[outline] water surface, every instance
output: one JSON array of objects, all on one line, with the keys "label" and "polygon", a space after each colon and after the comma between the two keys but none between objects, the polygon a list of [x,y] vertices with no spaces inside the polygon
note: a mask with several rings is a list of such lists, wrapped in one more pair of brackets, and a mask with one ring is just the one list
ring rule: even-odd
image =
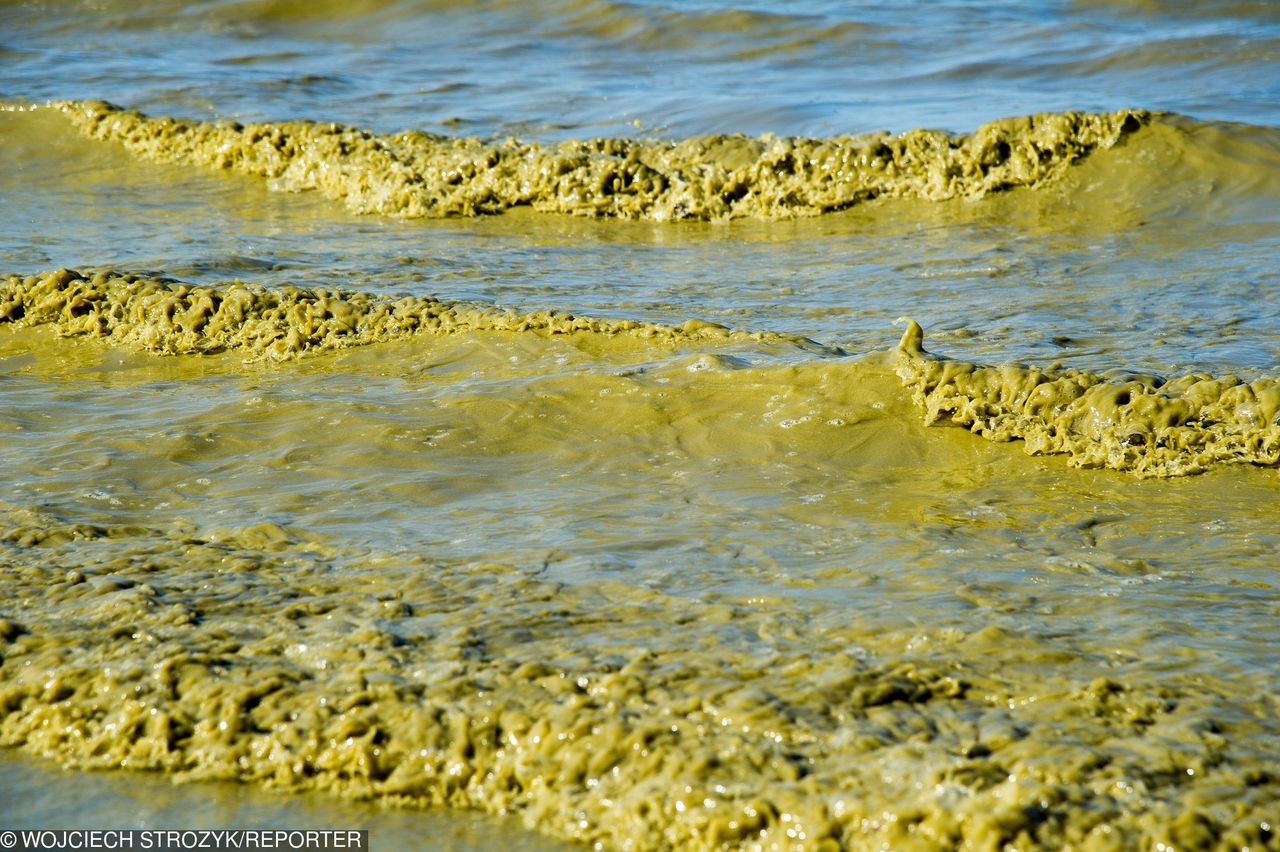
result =
[{"label": "water surface", "polygon": [[[101,827],[168,825],[370,826],[377,848],[578,842],[610,848],[1273,848],[1279,790],[1275,476],[1280,335],[1274,260],[1280,247],[1280,22],[1268,3],[658,3],[310,4],[208,2],[0,4],[0,363],[0,741],[15,748],[4,774]],[[526,162],[562,167],[542,192],[489,174]],[[72,827],[45,805],[0,811],[11,826]],[[872,190],[823,206],[832,164]],[[202,153],[161,137],[179,125],[216,141]],[[226,158],[254,146],[279,160],[262,169]],[[478,209],[436,204],[457,189]],[[661,206],[674,190],[702,204]],[[1090,122],[1113,129],[1087,145]]]}]

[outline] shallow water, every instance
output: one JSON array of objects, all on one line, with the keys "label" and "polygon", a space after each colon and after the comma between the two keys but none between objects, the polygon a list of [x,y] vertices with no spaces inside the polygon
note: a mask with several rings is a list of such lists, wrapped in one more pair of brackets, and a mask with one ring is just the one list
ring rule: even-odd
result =
[{"label": "shallow water", "polygon": [[[177,787],[164,815],[97,779],[9,761],[6,774],[93,819],[181,822],[188,788],[211,801],[201,825],[308,823],[334,799],[385,848],[410,848],[428,831],[446,848],[526,842],[465,812],[500,814],[541,836],[618,848],[1273,848],[1280,795],[1275,547],[1279,323],[1274,295],[1280,232],[1279,23],[1270,4],[1097,3],[872,5],[739,3],[125,4],[0,5],[0,210],[0,463],[0,741],[74,769],[156,770],[169,780],[245,782],[242,787]],[[549,184],[521,185],[567,151],[577,158]],[[180,124],[212,145],[152,144]],[[146,114],[103,112],[97,98]]]},{"label": "shallow water", "polygon": [[287,825],[368,830],[370,846],[386,848],[420,848],[423,836],[431,838],[431,848],[451,852],[471,852],[509,844],[532,850],[563,850],[581,848],[519,829],[511,820],[500,820],[477,813],[389,810],[314,794],[268,794],[258,789],[230,783],[205,782],[177,785],[165,777],[131,774],[126,790],[122,788],[117,774],[63,771],[47,763],[5,753],[0,774],[0,820],[8,828],[40,830],[67,824],[70,808],[75,806],[76,824],[128,829],[217,829],[232,825],[243,828],[273,829]]}]

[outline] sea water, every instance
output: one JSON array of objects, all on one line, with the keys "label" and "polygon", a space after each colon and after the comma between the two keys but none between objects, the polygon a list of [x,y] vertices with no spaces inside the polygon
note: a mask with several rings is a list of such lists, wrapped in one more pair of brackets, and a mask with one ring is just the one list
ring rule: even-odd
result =
[{"label": "sea water", "polygon": [[1276,544],[1280,329],[1280,20],[1272,3],[463,3],[119,2],[0,5],[0,460],[0,740],[10,747],[0,823],[41,827],[367,825],[377,848],[575,842],[610,848],[1273,848],[1280,807]]}]

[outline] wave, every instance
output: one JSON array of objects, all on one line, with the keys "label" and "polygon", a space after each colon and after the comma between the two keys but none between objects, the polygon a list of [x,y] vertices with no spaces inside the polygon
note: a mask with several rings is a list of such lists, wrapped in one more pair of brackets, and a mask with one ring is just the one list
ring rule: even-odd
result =
[{"label": "wave", "polygon": [[[317,35],[347,32],[357,20],[363,31],[393,36],[407,29],[441,27],[443,20],[461,29],[477,28],[490,34],[517,31],[555,42],[567,43],[585,36],[599,42],[652,52],[671,51],[695,55],[719,54],[744,58],[765,54],[816,50],[832,58],[856,49],[884,29],[882,25],[850,19],[836,9],[806,14],[735,6],[689,8],[676,4],[641,4],[611,0],[556,0],[535,4],[506,0],[420,0],[411,4],[393,0],[314,0],[302,3],[291,0],[239,0],[203,4],[199,15],[192,14],[189,4],[167,0],[155,0],[144,7],[120,0],[98,0],[92,20],[79,19],[61,24],[67,31],[162,28],[172,32],[216,27],[258,33],[280,30]],[[57,19],[46,11],[41,25],[58,26]]]},{"label": "wave", "polygon": [[411,131],[387,136],[337,124],[306,121],[271,123],[202,122],[150,116],[102,102],[54,102],[89,138],[118,143],[144,159],[232,171],[267,178],[275,188],[294,191],[315,190],[356,212],[408,218],[492,214],[517,206],[582,216],[664,220],[781,219],[835,212],[875,198],[967,199],[1006,189],[1044,185],[1093,152],[1110,148],[1151,121],[1153,115],[1134,109],[1105,114],[1078,113],[1045,114],[994,121],[963,137],[930,130],[857,137],[809,138],[713,136],[674,141],[611,139],[572,140],[553,146],[511,140],[496,142]]},{"label": "wave", "polygon": [[[64,269],[0,281],[0,321],[22,326],[52,325],[58,334],[100,337],[116,345],[162,354],[189,355],[239,350],[251,360],[288,360],[307,355],[428,335],[526,333],[546,337],[571,335],[633,340],[642,344],[783,343],[827,360],[846,356],[845,351],[798,336],[766,331],[741,331],[696,319],[675,326],[627,319],[603,319],[553,311],[516,312],[487,306],[446,302],[430,296],[389,296],[339,289],[287,287],[272,289],[237,282],[217,287],[194,286],[170,279],[104,271],[87,274]],[[1127,471],[1142,477],[1187,475],[1234,462],[1270,466],[1280,463],[1280,379],[1265,377],[1247,381],[1234,375],[1191,374],[1170,380],[1118,370],[1103,373],[1069,369],[973,364],[932,355],[924,349],[922,328],[912,321],[887,362],[911,393],[927,424],[950,421],[994,441],[1022,440],[1027,454],[1065,454],[1072,465]],[[839,419],[841,411],[818,412],[822,421]]]},{"label": "wave", "polygon": [[1280,7],[1265,0],[1212,0],[1191,4],[1169,0],[1075,0],[1075,5],[1086,8],[1093,7],[1118,11],[1138,16],[1158,16],[1162,17],[1215,19],[1226,18],[1254,19],[1268,21],[1280,19]]},{"label": "wave", "polygon": [[1248,383],[1233,375],[1192,374],[1168,381],[1157,376],[1032,368],[1016,365],[984,366],[932,357],[923,348],[923,331],[911,321],[897,349],[896,369],[931,423],[946,419],[994,441],[1022,440],[1028,454],[1066,453],[1073,465],[1129,471],[1141,476],[1173,476],[1200,472],[1224,463],[1278,464],[1280,458],[1280,380],[1264,377]]},{"label": "wave", "polygon": [[535,11],[546,31],[556,38],[584,34],[598,40],[652,52],[682,52],[693,55],[716,56],[748,61],[763,56],[804,52],[809,55],[835,57],[858,49],[884,29],[882,25],[842,17],[836,9],[804,11],[749,8],[727,4],[721,7],[690,8],[676,4],[642,4],[604,0],[569,0],[545,5]]},{"label": "wave", "polygon": [[394,297],[340,289],[286,287],[276,290],[238,283],[220,287],[194,286],[170,279],[100,270],[89,275],[73,270],[61,269],[28,277],[10,276],[0,282],[0,321],[27,326],[51,324],[61,336],[84,335],[109,339],[113,343],[162,355],[206,354],[232,350],[248,353],[251,360],[288,360],[307,353],[326,352],[429,334],[442,335],[489,331],[522,332],[547,336],[581,334],[668,341],[723,340],[782,341],[815,347],[811,341],[793,335],[738,331],[695,318],[677,326],[630,320],[607,320],[554,311],[520,313],[483,306],[447,302],[428,296]]}]

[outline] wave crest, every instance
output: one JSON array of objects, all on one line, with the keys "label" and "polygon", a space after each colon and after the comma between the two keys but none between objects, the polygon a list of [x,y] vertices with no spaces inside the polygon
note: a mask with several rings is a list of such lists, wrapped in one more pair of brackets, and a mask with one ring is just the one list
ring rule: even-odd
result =
[{"label": "wave crest", "polygon": [[384,136],[339,124],[304,121],[250,124],[155,118],[102,102],[54,103],[90,138],[117,142],[145,159],[229,170],[270,179],[274,187],[296,191],[315,190],[359,213],[411,218],[484,215],[523,205],[543,211],[585,216],[664,220],[780,219],[834,212],[879,197],[912,197],[935,200],[980,196],[991,191],[1044,184],[1095,150],[1109,148],[1151,120],[1145,111],[1045,114],[990,122],[966,137],[919,129],[904,134],[820,139],[729,136],[714,136],[675,141],[612,139],[570,140],[553,147],[513,140],[494,142],[413,132]]},{"label": "wave crest", "polygon": [[696,318],[677,326],[633,320],[609,320],[547,310],[523,313],[483,306],[446,302],[430,296],[391,296],[339,289],[285,287],[275,290],[236,282],[222,287],[194,286],[170,279],[102,271],[89,275],[67,268],[41,274],[0,280],[0,321],[24,325],[52,324],[60,335],[89,335],[151,352],[176,355],[241,350],[255,359],[288,360],[307,353],[331,351],[426,334],[443,335],[488,331],[523,332],[546,336],[588,334],[671,341],[718,340],[782,341],[809,344],[803,338],[775,333],[736,331]]},{"label": "wave crest", "polygon": [[896,353],[896,370],[925,412],[925,421],[932,424],[945,418],[995,441],[1023,440],[1028,454],[1066,453],[1072,465],[1129,471],[1144,477],[1195,474],[1222,463],[1280,464],[1280,380],[1266,377],[1248,383],[1235,376],[1189,375],[1166,382],[1158,377],[1128,374],[1111,376],[1086,371],[1037,369],[1016,365],[985,366],[937,358],[923,350],[923,330],[911,320]]}]

